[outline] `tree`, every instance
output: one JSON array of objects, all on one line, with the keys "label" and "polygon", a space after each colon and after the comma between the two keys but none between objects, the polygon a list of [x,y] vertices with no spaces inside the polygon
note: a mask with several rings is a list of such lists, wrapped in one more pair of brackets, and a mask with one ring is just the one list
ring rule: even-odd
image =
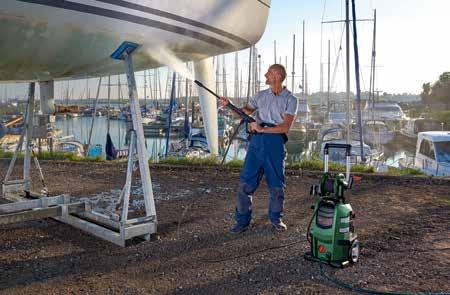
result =
[{"label": "tree", "polygon": [[439,76],[439,80],[432,84],[430,83],[424,83],[422,86],[423,90],[421,94],[422,102],[431,106],[431,107],[435,107],[439,108],[440,107],[445,106],[446,110],[450,108],[450,72],[445,72]]}]

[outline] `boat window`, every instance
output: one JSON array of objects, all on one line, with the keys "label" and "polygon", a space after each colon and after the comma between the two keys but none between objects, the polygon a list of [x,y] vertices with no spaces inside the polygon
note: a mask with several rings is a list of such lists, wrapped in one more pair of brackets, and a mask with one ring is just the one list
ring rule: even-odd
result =
[{"label": "boat window", "polygon": [[435,155],[433,146],[432,146],[431,142],[425,139],[421,142],[421,143],[419,151],[422,155],[426,156],[432,159],[435,159]]},{"label": "boat window", "polygon": [[450,141],[446,141],[444,142],[435,142],[435,146],[436,152],[437,161],[441,162],[445,162],[450,163]]}]

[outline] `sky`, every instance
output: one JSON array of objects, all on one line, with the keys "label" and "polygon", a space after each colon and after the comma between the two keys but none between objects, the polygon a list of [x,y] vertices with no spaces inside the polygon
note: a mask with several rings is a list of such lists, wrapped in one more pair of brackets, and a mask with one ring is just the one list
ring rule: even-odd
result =
[{"label": "sky", "polygon": [[[377,10],[376,67],[376,88],[391,93],[420,93],[423,82],[436,81],[443,71],[450,71],[450,41],[448,37],[450,0],[356,0],[357,19],[373,19],[373,9]],[[345,19],[345,0],[272,0],[272,5],[266,30],[264,35],[258,44],[263,56],[270,57],[270,63],[273,59],[273,40],[277,40],[277,54],[282,56],[283,64],[286,55],[288,55],[288,72],[291,72],[292,35],[296,34],[297,45],[296,52],[296,72],[300,74],[301,52],[302,20],[306,22],[305,43],[305,59],[308,71],[308,85],[310,90],[318,91],[320,87],[320,53],[322,48],[322,61],[324,65],[324,90],[327,84],[326,72],[327,64],[327,43],[329,38],[331,43],[331,73],[334,68],[341,35],[344,29],[342,23],[321,25],[322,19],[325,21]],[[372,46],[373,22],[358,22],[357,27],[359,51],[362,79],[361,84],[362,90],[369,89],[371,50]],[[333,90],[345,91],[345,70],[341,59]],[[353,46],[351,42],[351,79],[352,91],[355,91],[353,53]],[[342,40],[343,48],[346,40]]]},{"label": "sky", "polygon": [[[448,38],[448,13],[450,9],[450,0],[356,0],[357,19],[373,19],[373,9],[377,9],[376,68],[376,89],[390,93],[410,93],[419,94],[423,83],[436,81],[443,71],[450,71],[450,38]],[[327,90],[327,44],[329,39],[331,46],[331,76],[336,66],[336,75],[331,86],[332,91],[345,91],[345,70],[344,66],[345,48],[345,40],[341,38],[344,28],[342,23],[328,24],[321,24],[322,21],[340,20],[345,18],[345,0],[272,0],[269,16],[265,32],[256,46],[261,56],[262,72],[274,61],[274,39],[277,44],[277,54],[284,65],[287,56],[287,70],[290,77],[292,70],[293,33],[296,35],[295,73],[295,86],[298,93],[301,80],[302,21],[305,20],[305,59],[309,92],[319,91],[321,78],[320,72],[321,62],[323,66],[323,89]],[[373,21],[357,22],[357,27],[362,91],[367,91],[369,87],[371,50],[372,46]],[[227,78],[230,83],[234,80],[234,53],[226,54]],[[74,89],[74,97],[84,97],[85,80],[69,82]],[[25,85],[8,86],[9,95],[24,97],[27,89]],[[350,50],[351,56],[351,91],[355,92],[353,45],[351,40]],[[240,67],[247,67],[248,49],[239,52]],[[55,97],[62,97],[67,84],[59,82],[55,86]],[[139,96],[143,97],[143,72],[137,74]],[[97,81],[91,78],[89,85],[91,96],[95,93]],[[337,68],[336,63],[340,42],[343,47]],[[162,69],[161,74],[164,89],[167,72]],[[4,96],[4,86],[0,84],[0,99]],[[103,86],[101,97],[107,94]],[[291,77],[288,78],[288,86],[291,86]]]}]

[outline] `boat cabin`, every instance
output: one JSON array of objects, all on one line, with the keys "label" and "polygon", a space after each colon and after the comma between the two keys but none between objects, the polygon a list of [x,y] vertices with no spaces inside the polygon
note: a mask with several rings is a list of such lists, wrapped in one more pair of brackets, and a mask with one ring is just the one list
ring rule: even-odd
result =
[{"label": "boat cabin", "polygon": [[414,167],[429,175],[440,176],[450,176],[450,132],[442,131],[430,131],[428,132],[420,132],[418,135],[415,158],[414,163]]}]

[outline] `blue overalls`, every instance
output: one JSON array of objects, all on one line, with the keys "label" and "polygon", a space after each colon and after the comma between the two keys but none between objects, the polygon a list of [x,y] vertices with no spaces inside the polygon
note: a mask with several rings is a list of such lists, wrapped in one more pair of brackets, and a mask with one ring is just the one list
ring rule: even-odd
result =
[{"label": "blue overalls", "polygon": [[250,223],[252,216],[252,195],[256,190],[259,185],[264,174],[269,188],[269,204],[268,213],[270,221],[275,224],[280,223],[284,205],[284,197],[285,181],[284,177],[285,161],[286,154],[284,144],[284,139],[280,134],[258,133],[251,136],[250,141],[243,168],[240,175],[240,180],[237,197],[237,202],[235,216],[236,222],[240,225],[245,226]]}]

